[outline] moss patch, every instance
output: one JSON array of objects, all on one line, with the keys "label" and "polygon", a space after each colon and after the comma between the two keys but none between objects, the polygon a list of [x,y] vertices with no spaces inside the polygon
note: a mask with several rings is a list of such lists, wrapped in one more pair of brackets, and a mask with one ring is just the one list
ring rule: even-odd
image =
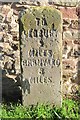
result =
[{"label": "moss patch", "polygon": [[[28,34],[28,30],[32,28],[35,29],[36,27],[36,18],[38,18],[42,19],[44,16],[47,22],[47,27],[45,28],[51,29],[53,22],[54,24],[54,28],[60,30],[61,30],[61,23],[60,25],[61,21],[61,13],[57,10],[51,7],[32,7],[29,9],[27,9],[25,14],[21,17],[21,22],[22,20],[23,27],[26,33],[26,36]],[[39,29],[43,27],[40,23],[40,26],[37,28]]]}]

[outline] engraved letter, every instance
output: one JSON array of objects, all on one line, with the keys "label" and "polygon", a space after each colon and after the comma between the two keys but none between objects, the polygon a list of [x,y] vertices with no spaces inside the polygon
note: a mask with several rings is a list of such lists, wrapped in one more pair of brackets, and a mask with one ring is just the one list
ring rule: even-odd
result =
[{"label": "engraved letter", "polygon": [[42,25],[47,26],[47,22],[45,18],[46,17],[42,18]]},{"label": "engraved letter", "polygon": [[36,18],[36,25],[39,26],[40,24],[40,18]]},{"label": "engraved letter", "polygon": [[32,31],[33,31],[32,27],[29,31],[28,36],[32,38]]}]

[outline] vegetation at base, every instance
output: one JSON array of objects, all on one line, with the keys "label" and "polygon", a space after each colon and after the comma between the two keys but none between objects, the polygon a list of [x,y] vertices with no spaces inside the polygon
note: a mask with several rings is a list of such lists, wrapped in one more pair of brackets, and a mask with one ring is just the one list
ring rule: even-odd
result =
[{"label": "vegetation at base", "polygon": [[[13,104],[7,105],[2,104],[2,110],[0,110],[0,118],[6,118],[6,119],[7,120],[7,118],[17,118],[21,119],[19,118],[25,118],[23,119],[27,118],[40,119],[40,120],[44,118],[50,118],[52,120],[57,120],[62,119],[64,120],[65,118],[71,120],[69,119],[74,120],[74,119],[76,120],[80,120],[80,102],[69,99],[65,99],[64,101],[63,99],[63,103],[61,108],[59,107],[42,104],[39,104],[35,106],[24,107],[24,106],[20,104],[14,105]],[[1,113],[2,111],[2,115]],[[18,119],[16,119],[14,119],[16,120]]]}]

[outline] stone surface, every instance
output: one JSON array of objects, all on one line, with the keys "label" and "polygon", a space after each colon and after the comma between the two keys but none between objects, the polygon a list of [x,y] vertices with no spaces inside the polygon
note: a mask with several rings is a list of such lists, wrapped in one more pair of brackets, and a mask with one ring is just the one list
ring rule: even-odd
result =
[{"label": "stone surface", "polygon": [[[10,95],[10,91],[11,87],[7,87],[6,83],[8,78],[11,78],[8,80],[12,81],[15,80],[13,76],[13,75],[17,77],[18,77],[18,81],[19,81],[20,67],[20,59],[19,40],[19,25],[18,16],[20,11],[24,9],[29,8],[32,6],[36,6],[35,5],[39,6],[42,4],[39,1],[34,4],[29,0],[29,2],[23,2],[22,4],[18,3],[1,3],[0,1],[0,44],[0,52],[1,50],[0,59],[0,65],[2,69],[2,70],[6,71],[6,78],[2,81],[6,84],[3,84],[3,98],[5,97],[6,100],[6,98],[4,95],[6,95],[6,90],[8,90],[7,98],[9,99],[10,99],[14,96],[15,97],[16,92],[15,90],[16,86],[12,87],[13,91]],[[63,70],[62,68],[63,74],[63,91],[62,95],[68,96],[69,95],[73,98],[75,95],[73,91],[75,91],[75,90],[70,89],[73,87],[68,87],[74,85],[73,89],[75,89],[76,85],[77,85],[80,90],[80,58],[79,60],[80,52],[80,42],[77,31],[74,30],[80,30],[80,7],[79,3],[75,5],[77,5],[78,6],[71,7],[71,5],[69,4],[67,8],[67,4],[65,5],[61,5],[60,0],[58,0],[59,4],[56,4],[56,1],[49,4],[48,5],[58,9],[58,10],[62,12],[63,25],[63,29],[64,37],[62,42],[63,44],[62,48],[63,50],[63,59],[62,57],[63,63],[62,62],[63,68]],[[8,61],[11,62],[10,65],[13,63],[14,68],[15,68],[13,72],[12,70],[12,73],[10,69],[7,69],[7,65]],[[74,65],[78,67],[76,67],[72,68],[72,62],[74,59]],[[18,51],[15,47],[15,51],[14,48],[15,44],[17,46],[18,44]],[[68,61],[70,60],[70,63],[68,64],[65,62]],[[67,31],[70,36],[66,35]],[[7,44],[4,45],[3,43],[9,43],[9,45]],[[45,6],[46,5],[45,0],[44,1],[43,0]],[[20,94],[17,94],[17,99],[19,95]],[[68,84],[70,86],[67,86],[67,82]],[[76,94],[77,92],[78,94],[77,90],[76,88]],[[72,2],[71,2],[72,5],[74,3]],[[10,83],[12,82],[8,82],[8,84]],[[20,87],[20,85],[16,87]],[[14,59],[15,62],[13,62]],[[13,21],[12,23],[10,22]],[[7,51],[4,50],[6,49]],[[7,1],[9,0],[5,0]],[[30,0],[32,1],[34,0]],[[64,2],[66,2],[65,0]],[[16,25],[15,23],[16,21]],[[7,45],[7,49],[6,47]],[[5,65],[5,69],[4,67]],[[74,83],[75,81],[75,85]],[[8,86],[10,86],[9,84]],[[15,93],[13,92],[15,91]],[[14,98],[13,100],[15,100]],[[12,20],[13,19],[15,20]],[[14,75],[13,73],[14,72]]]},{"label": "stone surface", "polygon": [[23,104],[26,105],[30,105],[40,103],[46,103],[55,104],[60,106],[61,104],[62,99],[61,94],[61,84],[62,86],[61,75],[62,71],[61,70],[62,65],[61,60],[61,56],[62,32],[62,16],[60,12],[58,10],[51,7],[34,7],[36,8],[31,8],[26,10],[23,14],[21,17],[20,30],[22,30],[21,33],[21,57],[22,73],[23,85],[22,83],[23,99]]},{"label": "stone surface", "polygon": [[[8,101],[6,102],[12,101],[16,101],[16,102],[20,99],[21,101],[21,90],[19,89],[20,85],[20,84],[18,85],[17,81],[18,81],[19,81],[19,77],[18,76],[19,76],[20,72],[20,59],[19,42],[19,28],[18,19],[18,15],[14,14],[13,9],[12,7],[11,9],[12,4],[8,4],[8,3],[6,4],[0,4],[0,52],[1,50],[0,57],[0,66],[2,70],[2,97],[3,101]],[[5,71],[5,75],[4,73],[3,71]],[[16,78],[18,77],[18,80],[17,79]],[[14,77],[15,76],[15,79]]]},{"label": "stone surface", "polygon": [[52,4],[62,6],[75,6],[79,4],[80,0],[19,0],[20,3],[24,3],[37,5],[41,5],[44,6],[42,5]]},{"label": "stone surface", "polygon": [[55,4],[61,6],[75,6],[79,4],[80,0],[0,0],[2,2],[15,2],[26,3],[30,5],[31,4],[38,5],[42,5]]}]

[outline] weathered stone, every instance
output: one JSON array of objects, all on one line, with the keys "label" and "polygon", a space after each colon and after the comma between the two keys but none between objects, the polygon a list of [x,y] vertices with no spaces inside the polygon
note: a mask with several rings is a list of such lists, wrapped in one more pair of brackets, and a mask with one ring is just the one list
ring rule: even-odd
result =
[{"label": "weathered stone", "polygon": [[61,105],[61,46],[62,22],[61,13],[57,10],[51,7],[37,7],[33,8],[27,9],[21,17],[21,21],[23,26],[24,27],[20,26],[20,31],[22,28],[21,35],[21,61],[22,69],[23,83],[22,87],[23,95],[23,103],[24,105],[28,105],[40,103],[46,103],[48,102],[52,104]]},{"label": "weathered stone", "polygon": [[0,42],[4,42],[3,37],[2,33],[1,35],[0,33]]},{"label": "weathered stone", "polygon": [[74,30],[73,33],[73,39],[78,39],[79,41],[80,37],[80,31],[78,30]]},{"label": "weathered stone", "polygon": [[3,17],[0,13],[0,24],[3,20]]},{"label": "weathered stone", "polygon": [[76,11],[76,7],[67,7],[67,10],[66,7],[59,7],[59,10],[62,12],[63,18],[64,19],[77,20],[78,20],[78,17]]},{"label": "weathered stone", "polygon": [[74,21],[75,20],[71,21],[71,28],[75,29],[79,29],[80,25],[78,24],[80,24],[78,20]]},{"label": "weathered stone", "polygon": [[10,9],[10,10],[7,15],[7,21],[11,23],[12,22],[13,14],[13,9]]},{"label": "weathered stone", "polygon": [[7,15],[10,9],[10,6],[4,5],[2,8],[2,13],[6,15]]},{"label": "weathered stone", "polygon": [[46,4],[44,5],[51,4],[52,4],[64,6],[75,6],[79,4],[80,0],[64,0],[66,1],[62,0],[43,0],[45,1],[41,0],[0,0],[2,2],[16,2],[25,3],[29,5],[33,4],[34,5],[42,5]]},{"label": "weathered stone", "polygon": [[63,25],[69,25],[71,23],[70,19],[63,19]]},{"label": "weathered stone", "polygon": [[64,0],[66,1],[62,0],[43,0],[45,1],[41,0],[20,0],[20,3],[32,4],[37,5],[42,5],[53,4],[57,5],[61,6],[59,5],[64,6],[74,6],[78,5],[78,4],[80,0]]},{"label": "weathered stone", "polygon": [[[19,47],[19,33],[18,13],[22,10],[28,8],[30,8],[32,6],[40,6],[42,1],[40,0],[34,0],[35,1],[37,1],[34,3],[30,1],[33,1],[33,0],[29,0],[29,2],[27,3],[28,0],[25,1],[27,2],[22,1],[24,2],[22,4],[18,3],[3,3],[0,2],[0,36],[0,42],[9,43],[9,44],[6,50],[5,49],[6,44],[0,45],[0,52],[3,52],[3,48],[4,49],[4,53],[2,53],[2,59],[0,61],[0,65],[3,70],[4,68],[4,64],[8,61],[13,60],[15,61],[14,68],[15,66],[15,74],[10,74],[9,73],[11,70],[4,69],[8,72],[8,76],[9,78],[13,78],[9,80],[13,80],[15,78],[12,76],[21,72],[19,70],[18,68],[20,68],[19,64],[20,60],[20,57],[18,53]],[[50,5],[58,9],[62,12],[63,16],[63,32],[69,31],[72,33],[70,34],[75,34],[75,35],[71,36],[73,37],[66,36],[66,39],[63,39],[63,59],[65,62],[68,58],[68,60],[72,60],[71,63],[75,57],[75,59],[74,61],[78,60],[77,62],[78,64],[80,54],[80,42],[79,38],[80,32],[79,34],[80,24],[80,6],[78,2],[78,5],[76,0],[77,7],[76,4],[75,7],[69,7],[72,5],[68,4],[67,4],[63,5],[63,2],[66,3],[67,1],[62,1],[60,4],[60,0],[56,1],[56,0],[53,2],[53,0],[48,0]],[[65,79],[63,76],[63,83],[64,83],[63,87],[66,88],[66,85],[68,83],[64,82],[69,80],[70,78],[71,80],[72,81],[70,85],[75,81],[75,82],[76,84],[80,84],[80,71],[80,67],[79,63],[75,69],[71,69],[72,67],[65,69],[66,67],[64,69],[65,63],[64,61],[63,64],[63,75],[67,77]],[[16,51],[13,50],[13,47],[11,50],[11,43],[15,44],[16,46],[18,43],[18,50]],[[68,90],[66,89],[66,91],[63,89],[64,94],[68,95],[71,90],[72,89]],[[73,79],[74,74],[75,74],[78,73],[77,76],[78,80],[76,80],[76,78]],[[12,22],[12,25],[11,23],[12,15],[15,20],[13,20],[14,22],[14,26]],[[8,94],[10,91],[10,89],[6,86],[6,82],[5,84],[6,89],[9,89]],[[68,42],[67,43],[67,45],[65,45],[64,41]],[[10,99],[11,98],[13,97],[13,93],[10,97],[9,95]],[[69,3],[73,4],[73,1],[71,2],[71,0],[69,2]],[[46,5],[45,0],[43,5]],[[78,33],[75,32],[75,28],[78,32]],[[10,88],[13,89],[13,92],[15,88]],[[6,91],[7,90],[4,90],[4,94]],[[73,43],[73,44],[71,44],[71,40]],[[76,35],[79,36],[77,38]],[[7,2],[9,1],[7,0],[6,0]],[[76,81],[79,81],[79,82],[76,82]],[[16,94],[15,92],[14,96]],[[17,96],[19,95],[18,93]],[[3,2],[3,0],[1,1]],[[75,4],[75,0],[74,2]],[[12,14],[11,12],[12,10]],[[75,47],[76,45],[76,49]],[[68,65],[67,67],[69,67]],[[4,80],[6,81],[6,79]],[[30,5],[29,3],[30,2]],[[67,6],[68,5],[68,8]],[[75,36],[75,39],[74,37]],[[74,46],[73,45],[74,43]],[[72,96],[73,98],[73,95]]]},{"label": "weathered stone", "polygon": [[73,60],[71,59],[65,59],[67,60],[63,60],[63,69],[68,70],[75,70],[73,71],[74,73],[77,68],[77,64],[78,60],[74,59]]},{"label": "weathered stone", "polygon": [[12,46],[12,49],[16,51],[18,49],[18,45],[13,43],[12,42],[11,48]]},{"label": "weathered stone", "polygon": [[74,44],[76,44],[80,45],[80,42],[77,38],[75,41],[74,39]]},{"label": "weathered stone", "polygon": [[72,38],[72,33],[69,29],[68,31],[63,32],[63,39],[66,40],[70,40],[68,39],[72,40],[73,36]]}]

